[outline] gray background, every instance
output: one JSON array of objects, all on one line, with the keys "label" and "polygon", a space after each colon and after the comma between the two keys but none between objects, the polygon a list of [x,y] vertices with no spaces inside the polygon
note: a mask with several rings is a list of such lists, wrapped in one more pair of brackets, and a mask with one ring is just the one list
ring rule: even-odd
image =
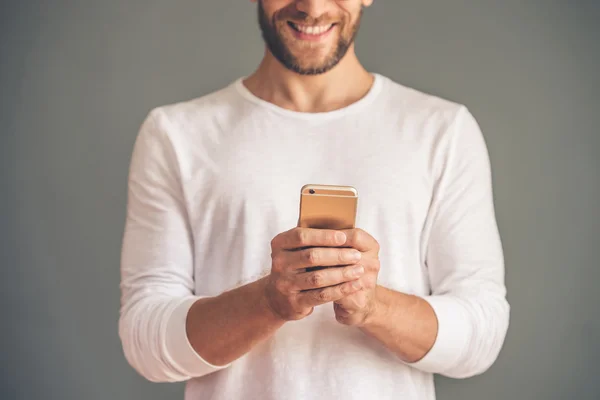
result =
[{"label": "gray background", "polygon": [[[154,106],[200,96],[252,71],[263,53],[253,5],[245,0],[20,1],[0,2],[0,97],[2,182],[0,311],[1,380],[0,399],[181,399],[182,384],[153,384],[144,381],[125,363],[117,333],[120,243],[125,213],[127,168],[135,135],[143,117]],[[484,375],[466,380],[437,379],[439,399],[599,399],[600,318],[597,284],[600,279],[598,256],[600,144],[598,128],[600,76],[600,2],[543,0],[377,0],[365,16],[357,47],[360,59],[371,69],[415,88],[468,104],[483,128],[492,159],[497,213],[506,253],[511,323],[506,343],[496,364]]]}]

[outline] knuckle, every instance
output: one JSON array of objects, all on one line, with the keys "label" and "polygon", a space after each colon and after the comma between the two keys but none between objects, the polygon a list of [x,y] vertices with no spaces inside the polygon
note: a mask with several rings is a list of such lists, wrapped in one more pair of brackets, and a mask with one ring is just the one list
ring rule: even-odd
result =
[{"label": "knuckle", "polygon": [[344,284],[339,287],[339,291],[341,295],[345,295],[350,293],[352,292],[352,288],[351,283],[348,283]]},{"label": "knuckle", "polygon": [[307,233],[306,231],[300,228],[296,228],[295,231],[295,240],[297,241],[298,245],[302,247],[303,246],[308,242]]},{"label": "knuckle", "polygon": [[320,254],[319,256],[317,249],[308,249],[310,250],[306,250],[306,261],[307,261],[309,265],[316,266],[320,258]]},{"label": "knuckle", "polygon": [[330,298],[330,297],[329,293],[325,290],[321,290],[317,292],[316,295],[317,300],[324,302],[328,301]]},{"label": "knuckle", "polygon": [[325,278],[322,272],[316,272],[309,275],[309,284],[313,285],[314,286],[320,286],[324,284]]},{"label": "knuckle", "polygon": [[349,293],[350,289],[350,285],[348,284],[344,284],[340,286],[338,290],[341,295],[345,295]]},{"label": "knuckle", "polygon": [[356,267],[351,266],[349,267],[345,267],[343,271],[343,277],[346,278],[350,278],[354,276],[354,268]]}]

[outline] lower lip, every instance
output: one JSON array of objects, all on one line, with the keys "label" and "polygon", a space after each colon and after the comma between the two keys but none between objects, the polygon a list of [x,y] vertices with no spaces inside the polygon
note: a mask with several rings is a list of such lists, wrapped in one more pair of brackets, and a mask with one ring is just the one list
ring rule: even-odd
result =
[{"label": "lower lip", "polygon": [[289,28],[293,33],[296,38],[300,40],[313,41],[319,41],[323,40],[330,35],[330,34],[334,29],[336,25],[332,25],[328,30],[320,34],[309,34],[302,32],[298,31],[292,27],[288,25]]}]

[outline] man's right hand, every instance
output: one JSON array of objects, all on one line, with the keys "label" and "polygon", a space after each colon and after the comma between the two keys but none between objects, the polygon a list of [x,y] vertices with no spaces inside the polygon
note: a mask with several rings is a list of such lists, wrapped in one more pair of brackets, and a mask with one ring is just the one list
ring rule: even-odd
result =
[{"label": "man's right hand", "polygon": [[[360,264],[360,252],[351,248],[340,248],[346,241],[345,233],[332,230],[304,228],[298,227],[279,234],[271,242],[272,269],[265,286],[265,297],[270,308],[277,317],[285,321],[301,319],[311,314],[315,306],[338,300],[361,289],[360,278],[365,270]],[[336,267],[320,269],[316,271],[306,272],[307,267]]]}]

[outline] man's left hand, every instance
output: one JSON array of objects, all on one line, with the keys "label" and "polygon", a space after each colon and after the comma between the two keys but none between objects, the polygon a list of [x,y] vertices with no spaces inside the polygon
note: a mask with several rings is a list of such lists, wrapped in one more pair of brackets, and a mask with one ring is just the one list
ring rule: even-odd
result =
[{"label": "man's left hand", "polygon": [[347,237],[345,244],[341,247],[351,247],[361,252],[362,257],[357,264],[363,266],[365,273],[359,280],[362,285],[362,289],[335,302],[334,307],[336,319],[340,323],[351,326],[362,326],[373,313],[377,305],[376,300],[375,293],[380,266],[379,257],[380,246],[376,239],[362,229],[356,228],[357,229],[343,230]]}]

